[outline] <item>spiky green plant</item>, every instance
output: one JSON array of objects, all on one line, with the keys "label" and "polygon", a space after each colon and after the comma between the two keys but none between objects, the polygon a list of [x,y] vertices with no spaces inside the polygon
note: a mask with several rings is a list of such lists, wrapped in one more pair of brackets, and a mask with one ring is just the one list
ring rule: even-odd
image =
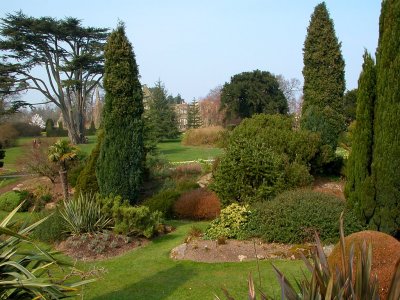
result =
[{"label": "spiky green plant", "polygon": [[[302,281],[296,281],[296,288],[288,281],[283,273],[273,265],[274,270],[277,276],[281,289],[281,299],[294,300],[332,300],[336,299],[359,300],[379,300],[379,285],[376,277],[372,276],[371,272],[372,260],[372,247],[364,241],[356,262],[357,263],[353,263],[355,255],[353,245],[351,245],[349,258],[346,260],[346,249],[343,226],[343,212],[340,218],[340,232],[341,266],[336,266],[336,270],[332,271],[328,264],[327,258],[323,250],[322,243],[316,233],[316,247],[311,257],[311,261],[301,254],[304,262],[312,277],[305,274]],[[387,300],[398,300],[400,296],[400,261],[396,266],[396,270],[393,276]],[[256,300],[256,293],[252,277],[250,273],[248,283],[249,287],[248,300]],[[260,300],[266,300],[273,299],[260,291]],[[222,289],[227,300],[234,300],[227,290]]]},{"label": "spiky green plant", "polygon": [[31,225],[16,232],[10,228],[11,220],[23,203],[22,203],[0,222],[0,231],[1,235],[0,244],[0,299],[57,299],[69,297],[77,294],[79,290],[78,287],[94,280],[79,281],[81,280],[68,283],[63,283],[63,279],[54,277],[51,271],[55,266],[66,265],[54,257],[55,253],[48,252],[42,249],[33,241],[29,238],[29,234],[39,225],[47,219],[42,219]]},{"label": "spiky green plant", "polygon": [[111,223],[112,220],[102,213],[100,203],[96,200],[96,196],[92,194],[85,194],[81,193],[78,197],[67,201],[64,200],[61,208],[60,213],[65,221],[68,231],[73,234],[89,233],[96,232],[100,231],[107,228]]}]

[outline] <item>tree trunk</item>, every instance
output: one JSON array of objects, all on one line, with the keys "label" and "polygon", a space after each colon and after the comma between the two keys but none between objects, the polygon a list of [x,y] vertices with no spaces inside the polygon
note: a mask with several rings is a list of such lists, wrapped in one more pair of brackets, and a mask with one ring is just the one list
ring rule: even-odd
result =
[{"label": "tree trunk", "polygon": [[[86,142],[85,136],[84,136],[83,132],[79,132],[82,122],[80,119],[78,122],[79,127],[74,125],[69,114],[67,111],[62,111],[63,118],[65,126],[67,127],[68,133],[69,138],[72,144],[81,144]],[[79,112],[78,114],[78,120],[79,118]]]},{"label": "tree trunk", "polygon": [[63,169],[60,169],[59,173],[60,175],[61,182],[62,188],[64,199],[65,201],[68,200],[69,193],[68,190],[67,172],[67,171]]}]

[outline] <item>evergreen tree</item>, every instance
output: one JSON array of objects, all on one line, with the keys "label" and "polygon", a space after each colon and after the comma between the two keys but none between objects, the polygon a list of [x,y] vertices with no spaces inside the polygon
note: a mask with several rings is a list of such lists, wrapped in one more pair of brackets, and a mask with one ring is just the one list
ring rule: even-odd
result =
[{"label": "evergreen tree", "polygon": [[138,194],[142,183],[145,160],[143,141],[143,97],[141,85],[139,81],[139,74],[132,46],[126,36],[124,26],[120,24],[110,35],[105,48],[105,72],[104,76],[105,102],[103,113],[103,121],[104,137],[100,148],[100,152],[96,167],[96,173],[99,187],[101,194],[106,195],[110,194],[119,195],[124,199],[128,199],[132,204],[137,203]]},{"label": "evergreen tree", "polygon": [[75,188],[75,195],[79,196],[80,193],[95,193],[99,192],[99,188],[96,173],[96,165],[99,155],[101,146],[104,136],[104,130],[99,130],[97,139],[97,143],[95,147],[88,158],[84,167],[78,176]]},{"label": "evergreen tree", "polygon": [[5,157],[5,150],[2,149],[2,145],[0,142],[0,168],[3,167],[4,163],[3,160]]},{"label": "evergreen tree", "polygon": [[168,99],[167,92],[162,82],[158,81],[154,87],[150,89],[150,96],[147,103],[148,109],[145,113],[145,117],[146,127],[148,130],[147,134],[149,139],[153,139],[157,142],[164,139],[175,138],[179,135],[178,124],[176,114],[173,106]]},{"label": "evergreen tree", "polygon": [[400,8],[399,1],[395,0],[384,0],[382,4],[380,19],[379,37],[376,60],[377,78],[376,100],[374,120],[374,132],[372,172],[372,176],[375,181],[375,204],[376,206],[372,222],[378,230],[388,232],[400,236],[400,125],[399,121],[400,111],[400,82],[399,78],[400,70]]},{"label": "evergreen tree", "polygon": [[365,223],[369,223],[373,215],[375,207],[374,196],[371,174],[372,151],[373,141],[373,126],[376,82],[376,73],[375,64],[371,56],[365,51],[362,71],[358,83],[357,101],[356,124],[353,135],[353,140],[351,153],[348,160],[346,171],[347,179],[345,189],[346,198],[350,207],[354,208]]},{"label": "evergreen tree", "polygon": [[194,128],[198,128],[202,126],[202,122],[201,118],[199,105],[197,101],[194,99],[190,105],[189,104],[187,115],[187,128],[189,129]]},{"label": "evergreen tree", "polygon": [[[341,52],[341,46],[335,34],[334,24],[328,13],[325,3],[323,2],[316,6],[311,18],[303,50],[304,67],[303,68],[304,84],[303,88],[304,100],[302,108],[302,128],[320,132],[323,143],[331,146],[333,152],[336,148],[338,135],[344,129],[343,106],[343,97],[345,86],[344,68],[345,64]],[[331,122],[327,125],[328,119]],[[333,117],[336,121],[331,121]]]}]

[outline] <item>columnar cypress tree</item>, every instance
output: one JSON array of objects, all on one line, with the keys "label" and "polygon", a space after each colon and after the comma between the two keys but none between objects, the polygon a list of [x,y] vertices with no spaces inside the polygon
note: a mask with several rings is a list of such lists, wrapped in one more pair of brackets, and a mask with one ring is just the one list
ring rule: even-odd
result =
[{"label": "columnar cypress tree", "polygon": [[136,203],[142,181],[144,168],[143,123],[142,117],[143,111],[143,97],[141,85],[139,81],[139,73],[132,47],[125,34],[124,25],[120,25],[110,35],[105,48],[105,72],[104,76],[105,102],[103,113],[103,121],[104,135],[96,168],[96,173],[101,194],[106,195],[110,194],[121,195],[124,199],[128,199],[132,204]]},{"label": "columnar cypress tree", "polygon": [[[343,130],[344,120],[342,115],[343,111],[343,96],[345,88],[344,68],[345,64],[341,52],[341,45],[336,37],[333,22],[328,13],[325,3],[323,2],[316,6],[311,18],[304,44],[303,54],[304,66],[303,70],[304,82],[303,90],[304,96],[304,100],[302,110],[302,127],[309,130],[321,132],[322,141],[326,144],[328,144],[334,149],[336,148],[338,135]],[[329,122],[332,118],[336,118],[334,122]]]},{"label": "columnar cypress tree", "polygon": [[373,178],[376,180],[375,185],[376,195],[375,193],[376,210],[373,217],[373,222],[379,230],[395,234],[400,235],[400,126],[399,118],[400,114],[400,82],[399,78],[400,70],[400,4],[398,0],[386,0],[382,2],[382,7],[380,19],[380,31],[377,53],[377,82],[374,127],[374,140],[372,170]]},{"label": "columnar cypress tree", "polygon": [[356,210],[363,221],[368,224],[373,216],[375,207],[373,182],[371,176],[372,151],[373,145],[373,132],[374,108],[376,95],[375,91],[376,87],[376,73],[375,64],[370,54],[365,52],[364,57],[364,61],[361,75],[358,82],[357,99],[356,126],[354,130],[352,148],[348,161],[346,170],[347,180],[345,188],[345,192],[349,205]]}]

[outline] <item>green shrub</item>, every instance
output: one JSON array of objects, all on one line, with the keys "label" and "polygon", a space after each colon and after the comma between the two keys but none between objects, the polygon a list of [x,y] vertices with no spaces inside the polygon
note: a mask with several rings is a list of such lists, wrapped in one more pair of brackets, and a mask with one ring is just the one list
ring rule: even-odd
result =
[{"label": "green shrub", "polygon": [[83,162],[79,162],[70,167],[70,168],[68,171],[67,178],[68,182],[71,187],[75,187],[77,183],[78,178],[80,175],[85,166],[85,163]]},{"label": "green shrub", "polygon": [[230,135],[226,151],[214,173],[214,181],[210,186],[219,196],[224,207],[234,202],[245,203],[268,200],[285,190],[297,187],[302,187],[310,185],[313,179],[309,173],[308,165],[315,156],[319,149],[319,135],[306,131],[292,129],[293,120],[288,117],[277,115],[257,115],[249,119],[245,119],[240,125],[236,127]]},{"label": "green shrub", "polygon": [[101,207],[97,201],[95,195],[85,194],[80,193],[79,197],[68,200],[64,200],[62,205],[60,209],[60,215],[64,218],[66,225],[67,230],[73,234],[90,233],[100,231],[107,228],[111,222],[111,220],[101,212]]},{"label": "green shrub", "polygon": [[[292,243],[301,243],[312,241],[314,237],[314,233],[317,231],[322,241],[329,242],[336,242],[339,235],[339,224],[338,222],[341,212],[345,210],[346,204],[340,199],[334,196],[308,190],[297,190],[285,192],[281,194],[271,201],[260,203],[255,206],[250,218],[244,229],[244,237],[259,237],[269,242]],[[364,229],[352,211],[346,211],[345,218],[345,231],[347,234]]]},{"label": "green shrub", "polygon": [[33,233],[33,238],[42,242],[51,243],[57,242],[63,240],[66,236],[66,229],[65,222],[58,209],[50,214],[46,212],[39,214],[40,218],[49,217],[44,222],[37,227]]},{"label": "green shrub", "polygon": [[10,212],[13,210],[23,201],[22,196],[24,196],[24,194],[21,195],[21,193],[17,191],[10,191],[0,195],[0,210],[7,211],[5,212]]},{"label": "green shrub", "polygon": [[161,191],[155,195],[150,198],[145,200],[142,204],[145,206],[147,206],[150,210],[152,212],[158,211],[162,213],[165,218],[171,218],[174,216],[173,213],[173,207],[175,203],[181,194],[180,192],[175,189],[167,189]]},{"label": "green shrub", "polygon": [[230,238],[241,238],[243,226],[247,223],[250,215],[250,211],[248,206],[241,206],[234,203],[221,210],[220,216],[211,222],[205,233],[205,238],[215,240],[221,237]]},{"label": "green shrub", "polygon": [[123,200],[121,196],[116,196],[110,195],[107,197],[98,197],[97,200],[101,207],[101,211],[104,216],[112,218],[114,225],[114,230],[115,232],[127,235],[134,235],[138,236],[142,235],[148,238],[152,237],[157,231],[157,229],[161,223],[161,214],[159,211],[151,212],[147,206],[130,206],[129,201]]}]

